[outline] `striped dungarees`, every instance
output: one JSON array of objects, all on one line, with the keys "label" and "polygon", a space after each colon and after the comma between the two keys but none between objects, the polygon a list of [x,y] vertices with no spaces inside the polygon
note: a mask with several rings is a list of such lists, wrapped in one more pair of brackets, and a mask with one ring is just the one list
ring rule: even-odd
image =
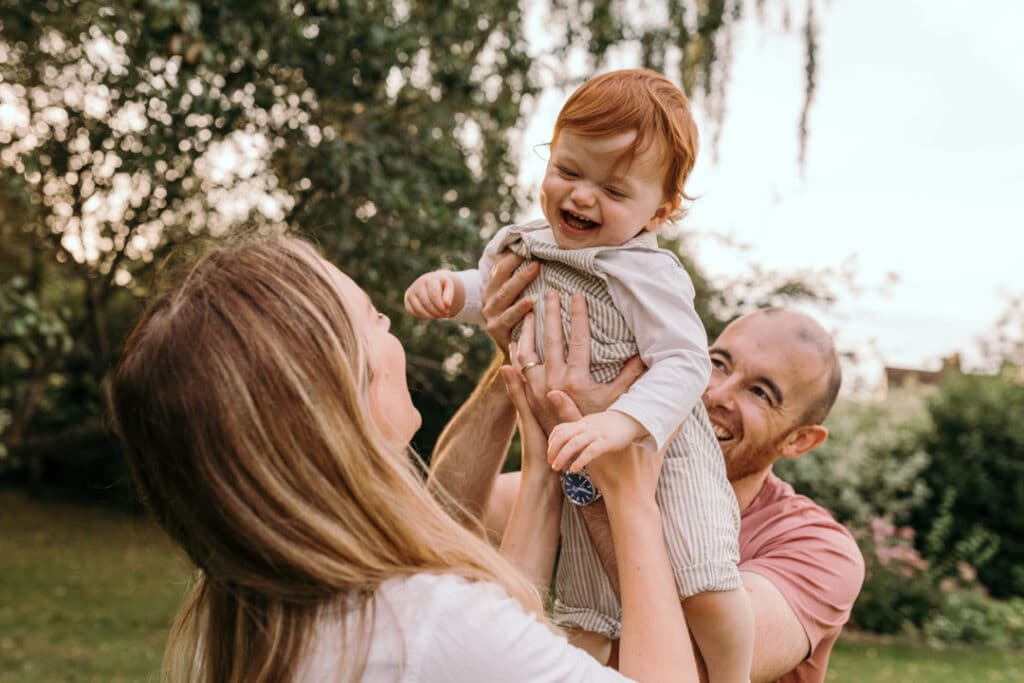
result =
[{"label": "striped dungarees", "polygon": [[[726,477],[723,457],[702,402],[697,400],[689,415],[679,415],[682,426],[669,447],[655,494],[662,514],[663,531],[681,599],[701,592],[739,589],[741,583],[737,567],[739,515],[734,493]],[[615,378],[627,359],[638,353],[634,335],[614,305],[606,283],[595,267],[595,255],[601,248],[566,250],[535,238],[528,230],[510,229],[506,247],[524,258],[542,260],[541,273],[523,293],[535,300],[537,352],[542,356],[544,295],[552,288],[559,292],[564,339],[569,337],[571,293],[582,292],[587,301],[591,335],[591,374],[596,381],[607,382]],[[588,535],[579,508],[567,501],[563,506],[561,522],[561,549],[557,569],[554,620],[564,627],[576,627],[618,639],[621,625],[621,608]]]}]

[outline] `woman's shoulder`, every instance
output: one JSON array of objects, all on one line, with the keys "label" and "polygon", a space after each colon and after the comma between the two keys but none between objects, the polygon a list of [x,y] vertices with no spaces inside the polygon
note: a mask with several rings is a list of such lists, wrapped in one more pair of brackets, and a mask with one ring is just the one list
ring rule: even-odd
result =
[{"label": "woman's shoulder", "polygon": [[410,630],[423,630],[428,633],[437,634],[436,623],[444,622],[446,631],[453,635],[462,631],[467,638],[479,635],[482,628],[488,631],[497,626],[518,622],[539,624],[534,616],[526,614],[517,601],[512,598],[500,587],[487,581],[472,580],[453,573],[431,573],[425,572],[386,581],[379,587],[376,600],[378,613],[386,619],[393,618]]}]

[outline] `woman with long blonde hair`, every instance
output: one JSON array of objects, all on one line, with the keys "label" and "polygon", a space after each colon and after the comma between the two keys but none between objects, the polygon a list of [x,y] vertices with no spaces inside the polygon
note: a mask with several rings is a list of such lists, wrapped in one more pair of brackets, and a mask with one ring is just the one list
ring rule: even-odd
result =
[{"label": "woman with long blonde hair", "polygon": [[[527,408],[521,385],[511,382],[510,391],[520,411],[524,447],[523,484],[501,556],[482,536],[458,524],[426,489],[407,446],[421,421],[405,383],[405,353],[363,290],[298,238],[281,237],[235,244],[211,254],[149,306],[126,343],[109,391],[112,415],[141,494],[164,530],[184,549],[198,569],[194,587],[173,626],[165,657],[164,680],[212,682],[621,680],[619,675],[568,644],[546,621],[537,585],[547,586],[555,556],[560,499],[556,478],[544,461],[545,437]],[[668,565],[653,493],[656,475],[646,459],[623,454],[595,473],[608,501],[623,579],[623,643],[650,643],[651,662],[624,665],[623,673],[647,680],[692,671],[692,652]]]}]

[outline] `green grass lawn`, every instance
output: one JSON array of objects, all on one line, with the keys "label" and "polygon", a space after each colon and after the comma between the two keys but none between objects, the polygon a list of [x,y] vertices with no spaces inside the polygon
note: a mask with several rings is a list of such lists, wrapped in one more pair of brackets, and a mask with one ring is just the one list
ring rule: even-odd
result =
[{"label": "green grass lawn", "polygon": [[933,649],[915,643],[899,642],[877,642],[848,637],[840,640],[834,648],[826,683],[848,683],[868,681],[882,683],[974,683],[1024,681],[1024,652],[960,647]]},{"label": "green grass lawn", "polygon": [[[0,490],[0,683],[27,683],[90,682],[117,683],[157,681],[163,647],[170,621],[185,594],[190,569],[182,555],[147,521],[96,508],[32,501],[19,494]],[[845,638],[836,646],[827,682],[958,683],[1024,681],[1024,653],[955,648],[937,651],[918,645]]]},{"label": "green grass lawn", "polygon": [[0,491],[0,683],[101,682],[105,683],[157,681],[168,625],[186,592],[189,570],[185,558],[148,521],[131,518],[121,513],[82,506],[33,502],[16,493]]}]

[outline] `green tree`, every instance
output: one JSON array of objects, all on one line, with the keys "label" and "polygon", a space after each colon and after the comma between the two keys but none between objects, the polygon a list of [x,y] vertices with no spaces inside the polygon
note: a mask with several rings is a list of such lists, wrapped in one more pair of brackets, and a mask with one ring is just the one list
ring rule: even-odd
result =
[{"label": "green tree", "polygon": [[[998,541],[997,552],[978,567],[978,578],[995,596],[1024,595],[1024,570],[1019,563],[1024,551],[1024,525],[1016,511],[1024,508],[1024,424],[1019,417],[1024,414],[1024,384],[1009,376],[966,376],[948,379],[939,394],[929,401],[928,411],[934,427],[923,435],[922,446],[931,458],[931,464],[920,475],[933,494],[913,517],[915,528],[928,529],[938,517],[947,517],[949,528],[942,531],[943,547],[924,549],[931,559],[938,561],[959,543],[973,541],[976,553],[988,555],[992,538]],[[974,556],[959,558],[974,564]]]},{"label": "green tree", "polygon": [[[75,460],[86,449],[104,452],[101,386],[130,324],[160,281],[158,266],[243,231],[299,231],[320,243],[326,254],[370,291],[378,308],[391,314],[408,351],[411,380],[426,421],[419,444],[427,451],[445,417],[463,397],[491,351],[485,336],[462,327],[413,321],[400,312],[401,292],[417,274],[442,265],[462,268],[474,262],[486,235],[515,216],[524,198],[516,185],[518,128],[541,85],[566,85],[607,64],[612,53],[633,52],[636,62],[674,73],[714,117],[722,117],[731,32],[745,11],[741,0],[671,0],[663,17],[633,16],[624,4],[601,0],[551,0],[523,5],[549,14],[548,25],[564,28],[549,53],[531,54],[524,32],[524,10],[496,0],[427,3],[410,0],[118,0],[0,0],[0,208],[2,228],[0,287],[31,335],[3,333],[0,366],[4,381],[0,404],[9,464],[32,464],[39,477],[49,459]],[[736,298],[716,294],[694,267],[701,304],[713,331]],[[814,15],[807,13],[808,104],[812,91]],[[582,52],[582,72],[567,73],[563,65]],[[53,343],[28,340],[45,328],[60,338]]]}]

